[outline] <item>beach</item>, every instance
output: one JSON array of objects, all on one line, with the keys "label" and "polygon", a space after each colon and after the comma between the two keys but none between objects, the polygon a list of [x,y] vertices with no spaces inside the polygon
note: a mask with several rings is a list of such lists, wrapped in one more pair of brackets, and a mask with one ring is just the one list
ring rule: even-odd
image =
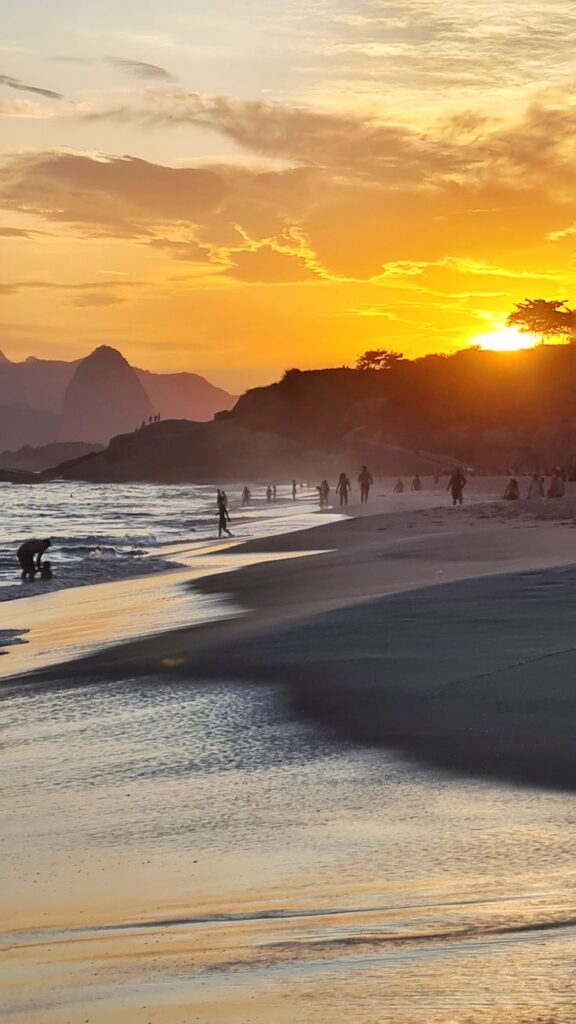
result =
[{"label": "beach", "polygon": [[[39,611],[29,639],[2,658],[6,824],[3,845],[5,1019],[12,1024],[210,1022],[224,1024],[272,1021],[430,1024],[575,1020],[569,963],[574,951],[573,796],[574,673],[576,658],[573,622],[575,505],[570,495],[558,504],[496,501],[502,481],[481,482],[463,509],[448,508],[446,493],[349,507],[347,517],[191,556],[188,565],[153,576],[61,592],[51,610]],[[93,590],[104,621],[140,594],[132,631],[103,646],[93,621],[67,652],[46,651],[57,622],[64,633],[78,595]],[[168,602],[166,617],[153,623],[152,581]],[[189,601],[197,619],[169,626],[171,611]],[[77,630],[96,606],[80,612]]]}]

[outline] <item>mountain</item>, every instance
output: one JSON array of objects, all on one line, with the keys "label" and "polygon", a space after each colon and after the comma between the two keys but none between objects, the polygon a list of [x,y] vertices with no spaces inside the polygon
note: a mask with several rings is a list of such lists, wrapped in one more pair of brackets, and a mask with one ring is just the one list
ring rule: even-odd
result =
[{"label": "mountain", "polygon": [[18,470],[36,472],[40,472],[58,463],[81,457],[93,451],[103,450],[101,445],[81,442],[56,442],[43,446],[36,447],[27,445],[16,451],[6,451],[0,452],[0,466],[2,470]]},{"label": "mountain", "polygon": [[136,373],[118,351],[108,346],[100,346],[78,365],[65,392],[62,407],[63,432],[67,438],[94,441],[133,429],[152,415],[152,405]]},{"label": "mountain", "polygon": [[159,374],[137,369],[136,372],[156,412],[160,413],[163,418],[205,421],[212,419],[215,413],[230,409],[235,403],[237,399],[224,390],[215,386],[199,375],[187,372],[172,374]]},{"label": "mountain", "polygon": [[[92,395],[90,401],[95,402],[95,389],[107,378],[108,397],[112,404],[113,386],[99,355],[100,369],[94,367],[77,379],[72,393],[69,386],[84,360],[67,361],[38,359],[32,356],[21,362],[13,362],[0,353],[0,448],[18,448],[24,445],[41,445],[62,440],[107,442],[116,431],[135,428],[145,416],[133,422],[129,417],[138,408],[141,413],[147,408],[146,417],[158,412],[165,418],[180,417],[203,421],[211,419],[216,412],[232,408],[237,398],[209,383],[205,378],[193,373],[157,374],[141,369],[132,370],[149,401],[143,401],[141,392],[133,380],[129,391],[134,397],[137,391],[140,396],[124,419],[120,413],[112,423],[101,414],[98,421],[104,432],[95,438],[78,435],[76,430],[89,428],[81,409],[81,391]],[[125,361],[119,352],[103,346],[109,353],[116,352],[116,362],[123,379],[127,381]],[[65,395],[67,403],[66,418],[62,417]],[[113,356],[108,355],[105,360],[111,368]],[[74,411],[70,402],[78,403]]]},{"label": "mountain", "polygon": [[62,426],[60,416],[53,412],[41,409],[32,408],[28,405],[12,403],[0,406],[0,446],[10,448],[16,448],[22,445],[36,445],[49,441],[60,439]]}]

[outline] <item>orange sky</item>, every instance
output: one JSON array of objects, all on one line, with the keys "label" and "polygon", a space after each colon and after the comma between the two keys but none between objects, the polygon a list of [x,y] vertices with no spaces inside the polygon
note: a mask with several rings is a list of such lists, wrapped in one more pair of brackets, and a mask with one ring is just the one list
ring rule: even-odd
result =
[{"label": "orange sky", "polygon": [[192,369],[233,390],[271,380],[287,367],[350,363],[367,347],[393,347],[409,356],[458,348],[503,322],[514,303],[528,297],[572,299],[576,239],[574,55],[576,16],[572,0],[486,0],[480,5],[461,0],[303,0],[281,6],[268,0],[214,0],[210,5],[170,0],[157,5],[121,0],[81,6],[72,0],[21,0],[2,15],[0,106],[3,130],[0,169],[0,242],[2,249],[0,347],[14,360],[29,355],[75,358],[101,342],[117,345],[133,363],[159,370]]}]

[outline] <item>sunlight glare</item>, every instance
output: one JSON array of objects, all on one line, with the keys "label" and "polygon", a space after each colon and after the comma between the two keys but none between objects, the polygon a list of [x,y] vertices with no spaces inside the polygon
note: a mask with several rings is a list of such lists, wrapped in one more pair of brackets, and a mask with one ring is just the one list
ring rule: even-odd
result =
[{"label": "sunlight glare", "polygon": [[517,351],[532,348],[540,343],[540,339],[534,335],[527,332],[523,332],[513,327],[503,327],[486,333],[475,336],[470,341],[471,346],[478,346],[482,349],[496,351]]}]

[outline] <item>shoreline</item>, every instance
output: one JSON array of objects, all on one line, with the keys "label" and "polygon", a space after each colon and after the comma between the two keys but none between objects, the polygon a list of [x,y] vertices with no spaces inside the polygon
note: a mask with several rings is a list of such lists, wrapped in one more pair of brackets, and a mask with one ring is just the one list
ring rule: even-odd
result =
[{"label": "shoreline", "polygon": [[[346,743],[405,751],[409,756],[453,771],[500,777],[532,785],[576,789],[576,767],[572,768],[572,736],[576,726],[576,702],[569,681],[576,666],[576,642],[573,638],[572,594],[576,588],[576,561],[570,529],[576,524],[565,506],[534,508],[485,503],[459,509],[441,508],[383,513],[378,510],[306,530],[227,545],[218,566],[208,561],[191,581],[189,569],[182,573],[183,592],[221,603],[220,612],[202,622],[131,639],[99,652],[23,675],[9,674],[1,686],[5,694],[32,688],[69,687],[95,680],[154,678],[155,682],[225,680],[269,684],[282,690],[289,715],[312,721]],[[257,562],[232,569],[226,560],[259,557]]]}]

